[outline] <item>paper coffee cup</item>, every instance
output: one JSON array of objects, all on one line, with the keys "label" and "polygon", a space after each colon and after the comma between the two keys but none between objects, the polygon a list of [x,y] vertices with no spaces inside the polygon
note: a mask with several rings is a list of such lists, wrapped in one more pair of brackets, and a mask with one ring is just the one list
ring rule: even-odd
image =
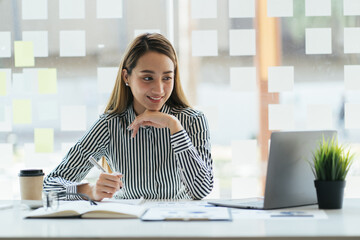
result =
[{"label": "paper coffee cup", "polygon": [[42,200],[43,181],[44,175],[43,171],[40,169],[27,169],[25,170],[21,170],[19,174],[20,188],[21,196],[21,200]]}]

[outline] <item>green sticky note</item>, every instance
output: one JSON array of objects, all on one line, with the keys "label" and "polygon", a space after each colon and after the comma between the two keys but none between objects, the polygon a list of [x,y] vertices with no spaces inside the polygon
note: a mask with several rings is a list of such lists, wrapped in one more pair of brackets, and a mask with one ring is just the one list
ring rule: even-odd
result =
[{"label": "green sticky note", "polygon": [[34,138],[35,148],[35,152],[40,153],[49,153],[53,152],[54,142],[54,129],[50,128],[36,128],[34,131]]},{"label": "green sticky note", "polygon": [[6,73],[4,72],[0,72],[0,96],[5,96],[6,94]]},{"label": "green sticky note", "polygon": [[34,51],[33,42],[27,41],[15,41],[14,44],[15,65],[15,67],[30,67],[34,66],[35,62],[34,57]]},{"label": "green sticky note", "polygon": [[57,92],[57,70],[53,68],[54,69],[44,69],[38,70],[38,92],[41,94],[56,94]]},{"label": "green sticky note", "polygon": [[13,123],[16,124],[31,124],[32,120],[32,111],[31,100],[21,99],[16,99],[18,100],[13,100]]}]

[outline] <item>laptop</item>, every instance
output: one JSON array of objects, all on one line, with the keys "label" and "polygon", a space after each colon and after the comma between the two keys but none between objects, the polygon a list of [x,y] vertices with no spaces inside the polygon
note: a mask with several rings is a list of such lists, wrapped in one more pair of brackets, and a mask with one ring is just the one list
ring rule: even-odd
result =
[{"label": "laptop", "polygon": [[208,203],[218,206],[252,209],[274,209],[294,207],[308,205],[317,204],[316,191],[314,185],[314,177],[309,163],[312,159],[312,155],[323,137],[327,139],[337,135],[336,131],[301,131],[297,132],[273,132],[271,135],[270,149],[267,170],[265,190],[264,198],[217,200],[209,201]]}]

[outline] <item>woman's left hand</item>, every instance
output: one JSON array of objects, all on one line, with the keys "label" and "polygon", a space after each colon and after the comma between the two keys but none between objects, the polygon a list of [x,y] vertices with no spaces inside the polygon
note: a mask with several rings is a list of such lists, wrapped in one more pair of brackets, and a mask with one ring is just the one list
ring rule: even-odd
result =
[{"label": "woman's left hand", "polygon": [[133,130],[132,138],[133,137],[135,137],[138,131],[141,126],[152,126],[156,128],[169,128],[171,133],[172,134],[173,134],[183,129],[182,125],[179,121],[175,116],[156,111],[145,110],[145,112],[137,116],[135,119],[128,128],[129,129]]}]

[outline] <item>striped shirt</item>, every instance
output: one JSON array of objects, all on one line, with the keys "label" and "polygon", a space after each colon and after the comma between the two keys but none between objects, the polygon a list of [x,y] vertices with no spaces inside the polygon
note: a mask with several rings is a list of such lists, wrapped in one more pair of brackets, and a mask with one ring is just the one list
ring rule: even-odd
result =
[{"label": "striped shirt", "polygon": [[[136,115],[131,104],[122,114],[102,114],[87,133],[72,147],[62,161],[44,180],[44,190],[62,193],[76,193],[77,187],[86,176],[93,166],[88,160],[91,155],[98,159],[105,156],[110,167],[113,171],[122,173],[123,188],[115,198],[136,199],[142,197],[146,199],[202,199],[213,189],[213,173],[209,130],[207,121],[203,113],[190,108],[173,108],[167,105],[162,106],[161,112],[173,115],[178,118],[184,129],[171,136],[169,128],[156,128],[149,126],[140,128],[135,138],[131,138],[132,131],[126,128],[134,121]],[[80,198],[66,195],[67,200]]]}]

